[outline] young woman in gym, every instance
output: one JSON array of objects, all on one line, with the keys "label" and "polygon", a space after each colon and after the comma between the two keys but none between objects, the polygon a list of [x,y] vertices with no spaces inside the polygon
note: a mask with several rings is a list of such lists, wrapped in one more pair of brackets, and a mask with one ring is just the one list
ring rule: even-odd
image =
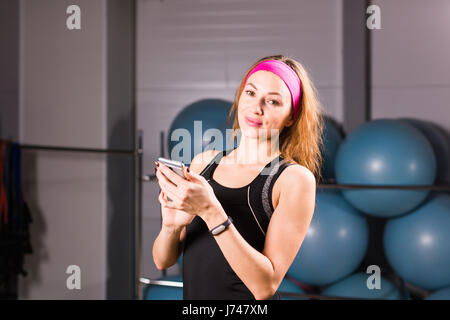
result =
[{"label": "young woman in gym", "polygon": [[223,151],[209,150],[196,155],[186,170],[184,179],[163,164],[155,162],[156,174],[161,191],[158,199],[161,205],[162,219],[162,228],[153,245],[153,259],[158,269],[163,270],[175,264],[183,253],[183,299],[280,300],[278,288],[299,250],[306,234],[314,212],[316,187],[320,179],[323,112],[316,89],[304,67],[297,60],[281,55],[263,57],[246,72],[237,91],[228,119],[233,121],[233,128],[241,135],[238,148]]}]

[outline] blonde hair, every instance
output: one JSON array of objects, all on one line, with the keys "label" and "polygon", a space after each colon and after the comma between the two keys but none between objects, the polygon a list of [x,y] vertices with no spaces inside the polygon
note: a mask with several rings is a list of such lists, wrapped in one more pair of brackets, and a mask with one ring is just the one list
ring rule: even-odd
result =
[{"label": "blonde hair", "polygon": [[322,178],[321,173],[322,161],[321,149],[323,144],[322,135],[324,129],[323,108],[318,96],[317,90],[312,82],[311,78],[303,66],[297,60],[281,55],[274,55],[262,58],[252,65],[250,69],[246,72],[236,93],[233,104],[228,115],[228,120],[232,125],[233,133],[239,128],[237,110],[242,92],[248,75],[253,68],[262,61],[269,60],[279,60],[283,62],[293,69],[297,74],[301,82],[301,108],[295,122],[289,127],[285,127],[280,134],[279,141],[280,154],[290,163],[294,162],[303,166],[310,170],[316,178],[317,185]]}]

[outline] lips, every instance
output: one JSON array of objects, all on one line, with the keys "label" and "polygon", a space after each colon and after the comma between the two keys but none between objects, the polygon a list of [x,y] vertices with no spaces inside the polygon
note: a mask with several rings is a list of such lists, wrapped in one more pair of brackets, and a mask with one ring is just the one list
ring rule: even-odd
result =
[{"label": "lips", "polygon": [[245,117],[246,122],[250,125],[253,126],[261,126],[262,124],[262,122],[258,120],[247,117]]}]

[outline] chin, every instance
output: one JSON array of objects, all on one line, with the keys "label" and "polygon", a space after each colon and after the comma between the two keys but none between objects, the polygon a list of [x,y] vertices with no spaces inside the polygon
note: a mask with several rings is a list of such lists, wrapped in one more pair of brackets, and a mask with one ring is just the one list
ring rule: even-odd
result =
[{"label": "chin", "polygon": [[256,139],[263,138],[264,140],[270,137],[270,134],[264,129],[251,127],[247,127],[249,128],[241,129],[241,134],[246,137],[252,139]]},{"label": "chin", "polygon": [[242,128],[241,126],[241,134],[244,136],[251,138],[255,138],[259,136],[258,130],[252,127],[248,127]]}]

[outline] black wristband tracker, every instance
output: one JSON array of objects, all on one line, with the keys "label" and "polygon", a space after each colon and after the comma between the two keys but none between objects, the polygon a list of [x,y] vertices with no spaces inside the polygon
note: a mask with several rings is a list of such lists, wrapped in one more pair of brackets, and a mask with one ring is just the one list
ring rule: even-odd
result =
[{"label": "black wristband tracker", "polygon": [[227,220],[221,224],[217,226],[210,230],[210,233],[214,236],[219,234],[225,230],[226,230],[229,225],[233,222],[231,217],[229,215],[227,219]]}]

